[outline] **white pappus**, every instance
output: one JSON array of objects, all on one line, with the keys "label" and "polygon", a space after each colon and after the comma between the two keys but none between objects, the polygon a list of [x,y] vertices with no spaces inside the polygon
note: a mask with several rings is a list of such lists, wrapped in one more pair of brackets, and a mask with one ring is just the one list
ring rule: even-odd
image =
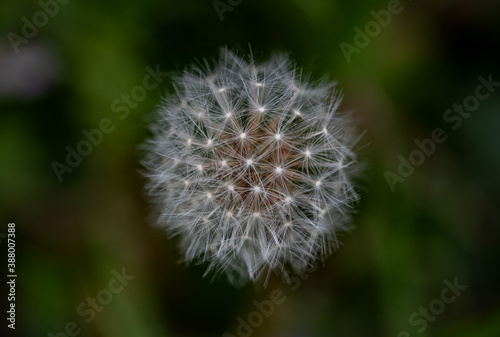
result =
[{"label": "white pappus", "polygon": [[311,83],[286,55],[276,54],[266,61],[258,64],[251,56],[244,58],[223,48],[215,65],[193,66],[174,79],[177,94],[166,97],[151,126],[152,137],[143,144],[145,174],[148,180],[146,189],[158,209],[157,223],[171,234],[180,237],[180,245],[185,261],[209,262],[207,272],[213,270],[226,272],[231,282],[240,283],[250,280],[254,281],[272,271],[289,269],[300,274],[315,260],[331,253],[338,244],[336,234],[346,229],[353,206],[359,199],[352,181],[357,161],[353,148],[359,138],[348,115],[338,112],[341,96],[333,83]]}]

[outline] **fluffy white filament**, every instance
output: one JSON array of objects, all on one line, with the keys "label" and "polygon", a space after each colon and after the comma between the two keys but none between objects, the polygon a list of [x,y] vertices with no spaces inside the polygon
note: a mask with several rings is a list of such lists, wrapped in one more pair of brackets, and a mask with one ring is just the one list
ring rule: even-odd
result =
[{"label": "fluffy white filament", "polygon": [[143,162],[149,179],[147,189],[159,209],[158,223],[171,233],[180,237],[182,251],[186,261],[208,261],[208,271],[213,269],[226,271],[231,281],[238,282],[257,279],[267,271],[291,268],[296,272],[302,272],[317,258],[331,253],[336,244],[336,232],[344,229],[349,220],[350,207],[358,198],[350,179],[356,159],[352,149],[356,139],[348,116],[337,111],[341,98],[335,91],[333,84],[320,83],[314,86],[302,78],[300,69],[295,68],[286,56],[276,55],[266,62],[257,64],[251,57],[248,61],[226,50],[222,50],[218,64],[213,69],[193,67],[176,79],[176,94],[167,98],[158,113],[156,122],[151,126],[153,137],[145,143],[145,158]]}]

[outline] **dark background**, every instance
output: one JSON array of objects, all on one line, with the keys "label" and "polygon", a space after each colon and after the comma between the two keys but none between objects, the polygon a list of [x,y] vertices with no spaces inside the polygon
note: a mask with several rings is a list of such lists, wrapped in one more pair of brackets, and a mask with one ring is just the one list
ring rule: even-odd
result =
[{"label": "dark background", "polygon": [[[30,22],[42,8],[38,1],[3,0],[0,6],[0,233],[7,233],[7,223],[16,222],[16,336],[58,336],[72,320],[80,328],[79,336],[132,337],[237,335],[238,316],[246,320],[255,308],[253,301],[267,300],[274,289],[280,289],[286,298],[253,332],[253,336],[303,337],[328,336],[449,336],[500,337],[499,207],[500,169],[500,90],[496,90],[455,129],[442,118],[445,111],[474,94],[481,75],[500,83],[500,2],[492,0],[418,0],[401,2],[402,10],[347,62],[339,46],[343,42],[354,44],[355,27],[364,28],[373,18],[370,12],[387,9],[386,1],[275,0],[244,0],[220,18],[211,0],[176,1],[72,0],[59,7],[27,42],[12,48],[12,33],[22,36],[23,16]],[[361,153],[367,168],[360,184],[362,201],[354,218],[355,229],[343,237],[340,249],[293,289],[273,277],[267,287],[249,285],[237,290],[222,278],[202,278],[204,266],[184,266],[177,263],[180,257],[175,243],[149,223],[150,206],[142,191],[138,147],[147,135],[145,116],[155,110],[162,96],[173,89],[168,77],[121,120],[110,104],[142,83],[147,66],[171,72],[181,70],[196,59],[215,58],[223,45],[248,52],[250,46],[259,59],[268,57],[275,50],[286,52],[316,78],[336,79],[345,96],[341,110],[354,112],[361,130],[366,130]],[[435,128],[443,128],[448,138],[392,192],[383,173],[397,173],[400,156],[407,159],[416,146],[414,141],[429,138]],[[65,173],[61,183],[52,168],[54,162],[65,164],[68,146],[74,149],[85,137],[81,130],[94,130],[107,117],[115,128],[69,173]],[[136,277],[88,322],[75,309],[82,303],[106,289],[115,271],[123,270]],[[419,333],[424,323],[410,324],[409,316],[439,299],[446,280],[453,281],[468,287]],[[6,327],[7,286],[1,281],[2,330]],[[1,272],[7,276],[6,240],[1,238]]]}]

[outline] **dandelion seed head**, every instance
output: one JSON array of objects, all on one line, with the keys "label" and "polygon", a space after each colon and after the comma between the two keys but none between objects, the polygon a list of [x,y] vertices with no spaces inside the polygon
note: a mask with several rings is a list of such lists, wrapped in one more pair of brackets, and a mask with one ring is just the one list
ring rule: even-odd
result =
[{"label": "dandelion seed head", "polygon": [[188,262],[208,262],[208,271],[224,271],[231,282],[256,281],[270,272],[288,269],[298,273],[304,272],[313,261],[333,252],[337,244],[337,233],[347,228],[353,206],[359,199],[352,181],[356,168],[357,159],[353,149],[357,140],[357,134],[348,115],[338,111],[341,98],[333,83],[312,83],[301,76],[302,72],[284,55],[274,55],[269,60],[259,63],[250,57],[245,58],[224,49],[216,65],[203,68],[193,66],[176,78],[176,94],[168,96],[157,112],[157,119],[151,126],[153,136],[145,142],[143,163],[148,181],[146,189],[158,209],[158,224],[171,234],[179,237],[184,260]]}]

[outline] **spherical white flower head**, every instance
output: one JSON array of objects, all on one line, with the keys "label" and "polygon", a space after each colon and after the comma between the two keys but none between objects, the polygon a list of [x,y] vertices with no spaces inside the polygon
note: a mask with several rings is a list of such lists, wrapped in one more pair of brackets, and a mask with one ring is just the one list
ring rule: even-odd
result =
[{"label": "spherical white flower head", "polygon": [[218,64],[211,69],[194,67],[180,75],[175,82],[177,94],[167,98],[158,112],[157,120],[151,127],[154,135],[145,145],[146,154],[143,163],[147,170],[149,181],[147,188],[161,212],[157,222],[172,234],[180,236],[182,252],[186,261],[208,261],[208,271],[213,269],[227,272],[231,282],[254,281],[268,271],[290,268],[296,272],[303,272],[314,260],[330,253],[337,244],[336,233],[345,229],[352,205],[358,198],[351,181],[355,156],[352,150],[356,139],[348,116],[337,112],[341,97],[335,92],[333,84],[320,83],[313,86],[301,77],[301,70],[294,67],[286,56],[276,55],[266,62],[258,64],[250,57],[248,61],[226,50],[222,50]]}]

